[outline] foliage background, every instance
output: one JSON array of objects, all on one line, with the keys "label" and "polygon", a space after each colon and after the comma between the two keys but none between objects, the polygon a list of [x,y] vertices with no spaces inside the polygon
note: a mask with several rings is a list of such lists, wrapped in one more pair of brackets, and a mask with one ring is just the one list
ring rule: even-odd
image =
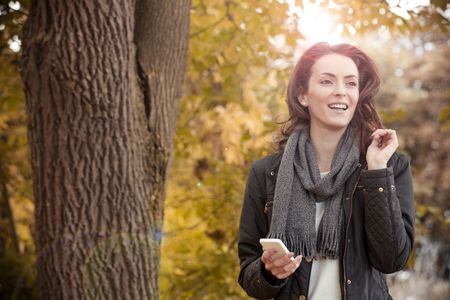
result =
[{"label": "foliage background", "polygon": [[[410,157],[413,169],[416,210],[416,245],[407,270],[388,277],[394,299],[421,299],[426,286],[428,299],[447,299],[449,294],[450,240],[450,169],[449,162],[450,92],[449,85],[450,57],[448,27],[450,8],[446,1],[432,1],[424,5],[408,6],[408,1],[316,1],[314,8],[309,1],[234,0],[192,0],[188,69],[185,78],[172,166],[166,199],[161,272],[161,299],[248,299],[238,285],[237,232],[246,176],[252,162],[274,151],[272,140],[278,129],[277,123],[286,119],[287,113],[284,101],[289,73],[302,51],[322,37],[316,27],[324,27],[323,18],[315,13],[320,8],[330,22],[330,28],[346,42],[357,44],[376,61],[384,83],[377,98],[384,125],[398,130],[401,150]],[[20,53],[20,32],[28,10],[28,1],[0,1],[0,8],[0,220],[0,299],[37,299],[33,231],[33,197],[26,129],[25,101],[17,68],[17,60]]]}]

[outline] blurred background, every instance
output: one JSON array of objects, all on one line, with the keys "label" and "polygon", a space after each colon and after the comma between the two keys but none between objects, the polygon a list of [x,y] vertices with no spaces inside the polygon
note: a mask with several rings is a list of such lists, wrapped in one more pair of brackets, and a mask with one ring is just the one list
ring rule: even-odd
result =
[{"label": "blurred background", "polygon": [[[406,269],[387,277],[393,299],[450,299],[450,174],[449,156],[450,104],[450,38],[449,34],[450,6],[447,1],[362,1],[192,0],[188,65],[183,88],[172,167],[168,184],[161,258],[161,299],[248,299],[237,283],[239,268],[237,253],[237,232],[245,182],[251,163],[274,150],[272,141],[279,128],[276,123],[288,118],[285,102],[289,72],[304,50],[316,42],[325,41],[332,43],[347,42],[357,45],[370,55],[378,66],[383,82],[377,100],[377,107],[385,126],[396,129],[400,139],[400,151],[408,155],[412,165],[416,206],[416,236],[414,249]],[[0,299],[37,299],[37,292],[33,235],[33,198],[29,150],[27,142],[25,101],[17,65],[21,49],[21,30],[28,13],[29,1],[0,1]]]}]

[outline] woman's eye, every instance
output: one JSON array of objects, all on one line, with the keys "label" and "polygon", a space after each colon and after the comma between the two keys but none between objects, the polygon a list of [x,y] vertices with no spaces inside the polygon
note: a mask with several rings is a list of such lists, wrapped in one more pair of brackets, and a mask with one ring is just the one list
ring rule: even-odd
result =
[{"label": "woman's eye", "polygon": [[333,83],[329,80],[323,80],[319,82],[322,84],[331,84]]},{"label": "woman's eye", "polygon": [[357,85],[357,83],[355,82],[349,82],[348,84],[354,87],[358,86]]}]

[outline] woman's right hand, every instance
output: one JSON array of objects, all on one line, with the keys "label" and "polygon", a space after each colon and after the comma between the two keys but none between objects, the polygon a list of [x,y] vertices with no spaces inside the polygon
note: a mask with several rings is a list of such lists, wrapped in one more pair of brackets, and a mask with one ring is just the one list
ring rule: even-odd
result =
[{"label": "woman's right hand", "polygon": [[275,249],[270,249],[263,252],[261,259],[264,264],[266,269],[274,276],[279,279],[283,279],[286,278],[295,272],[295,270],[299,267],[302,260],[302,256],[298,255],[295,259],[293,259],[294,253],[292,252],[288,253],[281,257],[274,259],[277,253]]}]

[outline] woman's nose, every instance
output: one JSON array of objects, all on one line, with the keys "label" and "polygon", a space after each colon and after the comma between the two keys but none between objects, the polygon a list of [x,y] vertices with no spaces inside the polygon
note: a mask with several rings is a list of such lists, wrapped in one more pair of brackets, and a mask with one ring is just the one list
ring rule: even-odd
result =
[{"label": "woman's nose", "polygon": [[335,88],[334,92],[335,96],[344,96],[346,94],[344,85],[343,84],[338,82],[335,86]]}]

